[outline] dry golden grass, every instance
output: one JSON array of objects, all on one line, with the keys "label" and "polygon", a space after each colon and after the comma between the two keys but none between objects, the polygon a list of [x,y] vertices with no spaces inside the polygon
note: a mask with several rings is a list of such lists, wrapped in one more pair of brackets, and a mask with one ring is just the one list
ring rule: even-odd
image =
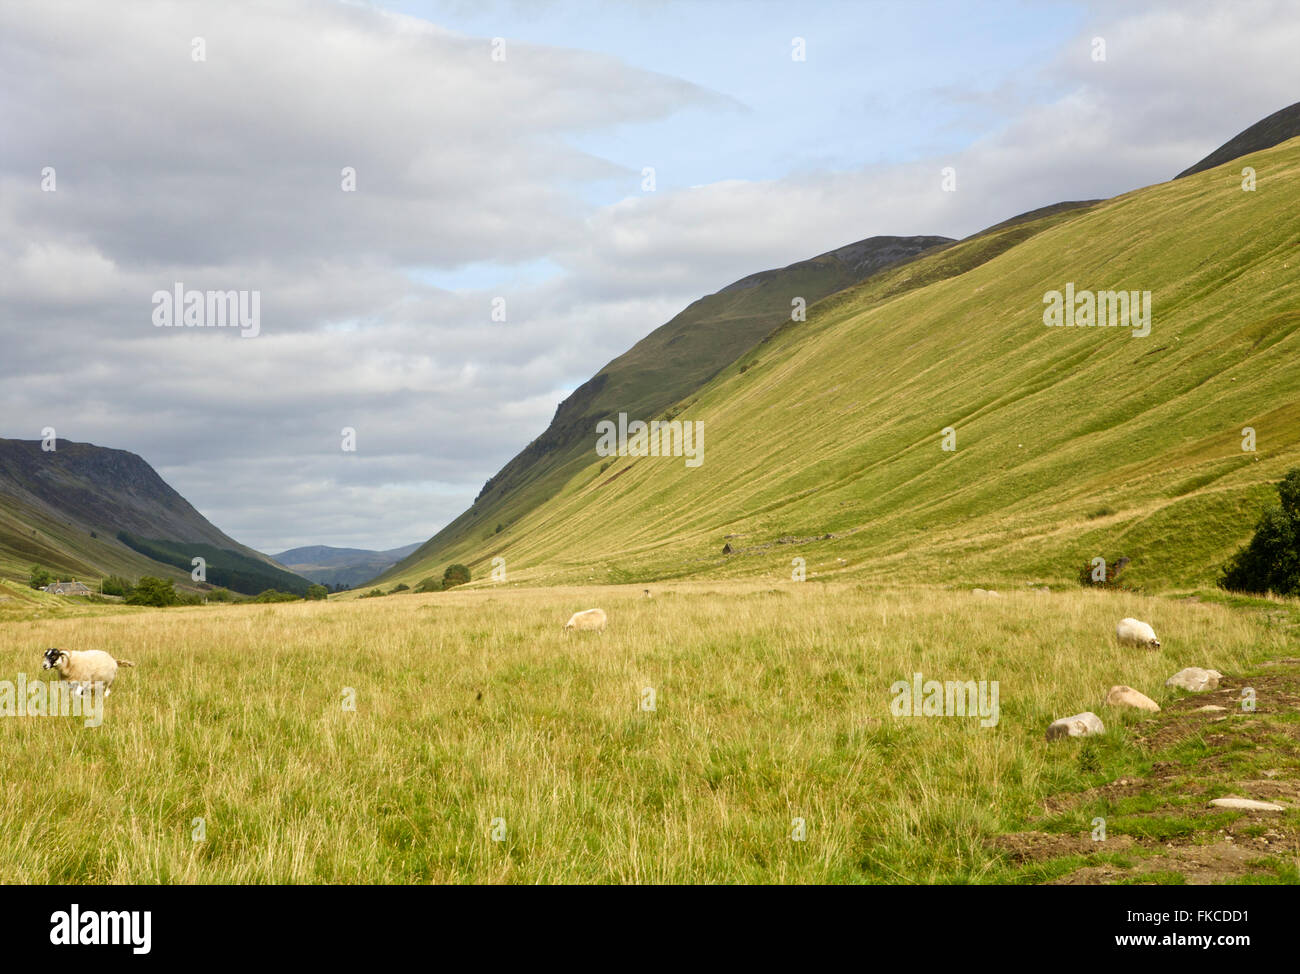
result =
[{"label": "dry golden grass", "polygon": [[[1080,781],[1077,742],[1044,743],[1043,728],[1056,717],[1094,709],[1109,726],[1101,748],[1132,749],[1127,728],[1145,716],[1110,712],[1101,703],[1110,684],[1126,683],[1166,701],[1165,677],[1187,664],[1237,671],[1249,660],[1287,653],[1286,636],[1258,613],[1128,594],[1006,592],[1000,601],[937,588],[888,589],[811,583],[771,586],[742,583],[657,585],[650,600],[636,587],[471,590],[355,601],[141,610],[110,606],[33,618],[12,610],[0,619],[0,681],[37,675],[44,647],[101,648],[139,664],[121,673],[98,729],[73,719],[1,719],[0,878],[8,882],[970,882],[1007,876],[985,842],[1036,809],[1041,796]],[[1000,722],[983,730],[973,718],[892,718],[889,685],[918,671],[928,678],[1000,682]],[[1164,644],[1158,653],[1121,648],[1113,640],[1114,623],[1129,614],[1152,622]],[[560,632],[570,613],[598,604],[611,615],[605,634]],[[646,686],[657,692],[654,713],[639,708]],[[795,818],[806,820],[807,841],[791,841]],[[505,841],[490,836],[497,818],[505,819]],[[344,709],[345,687],[355,690],[355,712]],[[204,841],[193,840],[196,817],[204,819]]]}]

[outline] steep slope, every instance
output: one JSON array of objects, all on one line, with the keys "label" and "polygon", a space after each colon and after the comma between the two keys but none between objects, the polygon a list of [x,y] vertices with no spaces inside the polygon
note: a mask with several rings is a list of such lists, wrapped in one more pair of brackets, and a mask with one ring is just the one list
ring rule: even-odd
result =
[{"label": "steep slope", "polygon": [[1276,112],[1251,126],[1208,155],[1199,162],[1180,173],[1174,178],[1182,178],[1214,168],[1247,154],[1273,147],[1300,135],[1300,101]]},{"label": "steep slope", "polygon": [[385,551],[317,546],[301,547],[273,555],[274,560],[306,578],[328,586],[341,585],[345,587],[358,586],[374,578],[421,547],[421,542]]},{"label": "steep slope", "polygon": [[[681,458],[623,457],[603,471],[589,430],[587,460],[557,495],[490,539],[469,538],[440,552],[442,559],[465,561],[482,579],[493,556],[505,557],[510,582],[628,581],[699,575],[757,575],[788,581],[794,557],[805,558],[810,578],[836,573],[862,577],[1017,583],[1034,578],[1070,582],[1090,557],[1132,557],[1127,579],[1146,585],[1204,584],[1248,533],[1271,482],[1300,461],[1300,248],[1300,140],[1244,158],[1269,180],[1270,194],[1244,192],[1214,171],[1147,188],[1096,205],[1009,227],[886,272],[820,303],[804,324],[787,324],[681,404],[678,418],[705,424],[704,464],[688,469]],[[1151,291],[1153,322],[1148,338],[1133,337],[1128,328],[1044,328],[1044,296],[1071,283],[1078,289]],[[430,570],[416,555],[390,577],[411,582]],[[957,450],[941,450],[941,429],[956,428]],[[1246,426],[1257,431],[1258,452],[1241,449]]]},{"label": "steep slope", "polygon": [[621,412],[649,419],[694,391],[791,317],[792,297],[800,296],[809,304],[889,267],[904,265],[921,254],[952,243],[950,238],[934,236],[895,237],[883,236],[866,239],[782,268],[751,275],[695,302],[603,368],[561,403],[550,426],[486,483],[472,507],[428,541],[414,559],[437,560],[439,553],[470,539],[480,539],[493,533],[497,524],[508,525],[551,496],[584,464],[595,422]]},{"label": "steep slope", "polygon": [[0,574],[23,579],[34,563],[66,578],[74,576],[87,580],[114,574],[134,578],[147,573],[190,584],[190,560],[197,555],[207,559],[209,582],[245,591],[277,586],[290,591],[305,591],[308,581],[284,570],[262,554],[237,543],[208,521],[136,454],[59,439],[53,452],[41,449],[41,442],[0,439]]}]

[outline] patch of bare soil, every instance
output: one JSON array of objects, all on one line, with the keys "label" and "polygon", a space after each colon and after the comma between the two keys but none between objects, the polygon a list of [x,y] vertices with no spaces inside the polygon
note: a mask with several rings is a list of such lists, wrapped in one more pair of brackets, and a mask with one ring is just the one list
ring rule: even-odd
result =
[{"label": "patch of bare soil", "polygon": [[[1042,805],[1051,816],[1104,799],[1112,802],[1151,793],[1169,795],[1171,801],[1151,811],[1125,814],[1124,818],[1145,820],[1176,819],[1182,823],[1215,817],[1202,827],[1172,839],[1110,833],[1105,842],[1094,842],[1088,832],[1068,835],[1031,831],[1002,835],[990,843],[1013,865],[1041,864],[1065,857],[1129,851],[1132,865],[1105,863],[1085,866],[1050,882],[1059,885],[1155,882],[1177,873],[1189,884],[1218,884],[1252,876],[1275,874],[1277,865],[1300,866],[1300,820],[1294,812],[1245,811],[1220,826],[1225,810],[1209,806],[1209,794],[1228,794],[1281,804],[1290,810],[1300,809],[1300,722],[1278,718],[1300,713],[1300,659],[1272,660],[1249,678],[1224,677],[1218,690],[1180,698],[1134,730],[1134,742],[1157,759],[1145,775],[1130,775],[1079,793],[1050,796]],[[1194,735],[1219,752],[1188,761],[1173,759],[1172,749]],[[1242,687],[1255,689],[1255,711],[1242,710]],[[1172,799],[1205,794],[1206,801],[1174,804]],[[1224,707],[1222,711],[1201,712],[1206,705]]]}]

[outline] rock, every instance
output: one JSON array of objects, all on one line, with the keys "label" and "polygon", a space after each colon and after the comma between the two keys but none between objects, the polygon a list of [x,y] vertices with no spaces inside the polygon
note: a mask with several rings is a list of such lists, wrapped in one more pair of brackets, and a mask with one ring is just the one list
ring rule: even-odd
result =
[{"label": "rock", "polygon": [[1273,803],[1260,801],[1232,796],[1211,800],[1210,805],[1216,807],[1252,811],[1282,812],[1286,810],[1284,806]]},{"label": "rock", "polygon": [[1199,713],[1208,713],[1223,712],[1227,710],[1225,707],[1216,705],[1206,705],[1196,709],[1194,712]]},{"label": "rock", "polygon": [[1046,733],[1046,739],[1049,741],[1065,737],[1076,737],[1097,735],[1105,733],[1105,728],[1102,722],[1094,713],[1084,712],[1073,716],[1059,719],[1050,724]]},{"label": "rock", "polygon": [[988,594],[986,590],[982,588],[974,588],[971,590],[971,594],[977,596],[985,596]]},{"label": "rock", "polygon": [[734,552],[732,545],[729,542],[724,545],[722,552],[724,554],[730,554]]},{"label": "rock", "polygon": [[1123,685],[1118,685],[1111,688],[1105,701],[1107,706],[1127,706],[1146,711],[1155,712],[1160,711],[1160,706],[1147,696],[1129,686]]},{"label": "rock", "polygon": [[1198,693],[1216,689],[1222,676],[1218,671],[1205,669],[1198,667],[1187,667],[1176,673],[1166,681],[1166,686],[1175,687]]}]

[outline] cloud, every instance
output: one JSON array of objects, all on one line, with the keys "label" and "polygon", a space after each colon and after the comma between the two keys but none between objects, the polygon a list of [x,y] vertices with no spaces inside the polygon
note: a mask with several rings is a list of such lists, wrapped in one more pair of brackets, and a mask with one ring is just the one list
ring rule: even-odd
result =
[{"label": "cloud", "polygon": [[[304,2],[115,5],[53,1],[0,7],[0,130],[15,134],[0,145],[0,405],[5,435],[32,438],[47,424],[64,436],[138,451],[227,533],[267,551],[316,542],[382,548],[424,539],[467,506],[485,479],[544,429],[563,395],[694,299],[742,277],[878,234],[967,234],[1038,205],[1117,193],[1169,177],[1300,92],[1300,18],[1283,4],[1093,6],[1075,32],[1051,39],[1033,67],[961,89],[901,78],[889,111],[947,101],[941,125],[958,116],[1002,121],[958,152],[844,169],[803,169],[766,180],[728,179],[608,200],[611,185],[637,186],[641,174],[583,149],[587,135],[662,125],[684,113],[716,125],[758,125],[759,114],[739,109],[748,92],[716,92],[603,53],[507,40],[505,61],[492,60],[492,38],[467,36],[368,6]],[[151,326],[151,295],[178,282],[195,289],[258,289],[262,296],[262,337]],[[483,286],[484,268],[531,268],[511,284]],[[754,130],[755,149],[784,160],[784,147]],[[358,430],[358,453],[339,449],[343,426]],[[958,192],[941,191],[942,167],[957,169]],[[40,171],[55,166],[58,191],[41,192]],[[1091,37],[1106,37],[1107,61],[1090,59]],[[343,167],[356,170],[356,192],[342,191]],[[464,271],[476,287],[438,288]],[[506,321],[490,318],[495,297],[506,299]],[[192,38],[203,38],[207,60],[192,60]],[[836,124],[870,122],[837,110]]]}]

